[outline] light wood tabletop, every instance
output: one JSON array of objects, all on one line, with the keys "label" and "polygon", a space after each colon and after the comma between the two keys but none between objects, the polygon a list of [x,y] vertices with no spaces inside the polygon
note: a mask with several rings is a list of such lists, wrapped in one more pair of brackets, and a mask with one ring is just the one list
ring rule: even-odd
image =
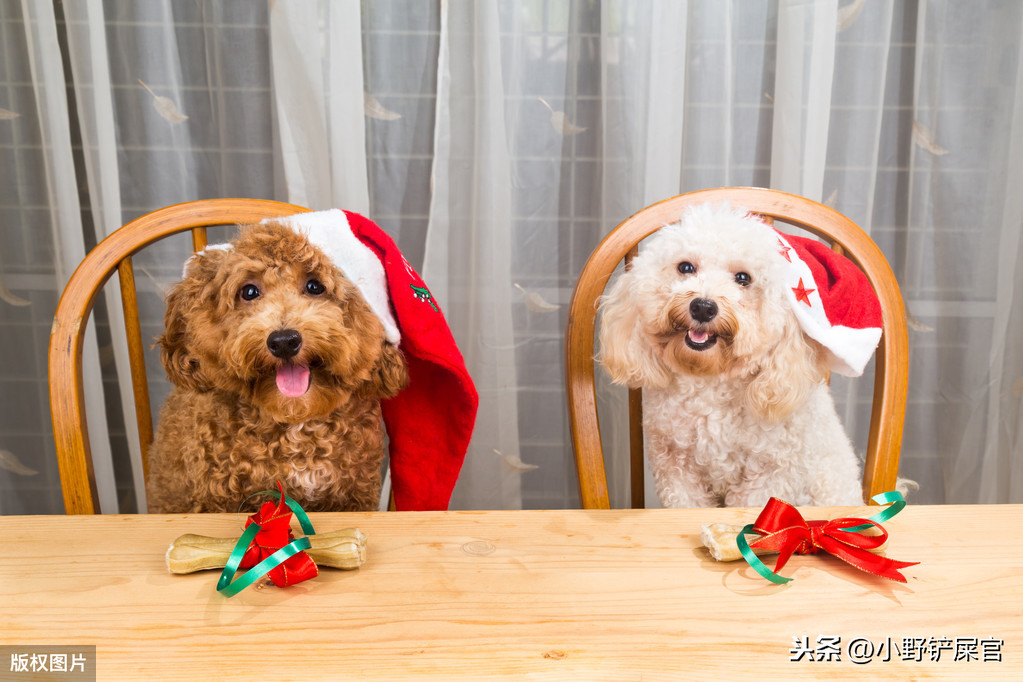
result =
[{"label": "light wood tabletop", "polygon": [[[353,526],[368,534],[368,561],[356,571],[323,569],[318,577],[293,587],[254,586],[229,599],[216,592],[219,570],[171,576],[164,561],[171,540],[186,532],[227,537],[241,535],[242,515],[0,517],[0,646],[95,645],[98,679],[342,679],[473,678],[604,680],[697,679],[1023,679],[1023,547],[1019,542],[1023,505],[969,506],[910,506],[884,524],[890,533],[888,557],[921,563],[903,570],[906,585],[865,574],[828,555],[794,556],[780,573],[795,579],[784,586],[768,583],[743,562],[718,563],[700,546],[700,526],[713,522],[752,523],[759,510],[738,509],[311,514],[318,533]],[[872,513],[865,508],[802,509],[807,520]]]}]

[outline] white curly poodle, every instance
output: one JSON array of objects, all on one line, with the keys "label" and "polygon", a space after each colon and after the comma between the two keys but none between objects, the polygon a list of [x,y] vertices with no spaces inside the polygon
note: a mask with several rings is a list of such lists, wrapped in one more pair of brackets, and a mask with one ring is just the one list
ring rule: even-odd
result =
[{"label": "white curly poodle", "polygon": [[860,462],[839,420],[828,388],[829,350],[803,332],[788,291],[788,260],[777,232],[746,211],[723,205],[706,204],[690,208],[678,223],[665,226],[649,238],[627,272],[621,273],[601,301],[600,359],[615,382],[644,388],[643,423],[647,454],[662,504],[669,507],[762,506],[774,495],[796,505],[862,505]]}]

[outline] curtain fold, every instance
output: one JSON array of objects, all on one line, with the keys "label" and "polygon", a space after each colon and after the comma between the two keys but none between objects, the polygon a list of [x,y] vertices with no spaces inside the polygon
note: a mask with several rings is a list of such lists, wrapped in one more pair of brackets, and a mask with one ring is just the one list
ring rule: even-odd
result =
[{"label": "curtain fold", "polygon": [[[49,3],[36,3],[26,0],[22,3],[30,78],[33,85],[38,116],[40,155],[49,206],[51,236],[54,252],[54,270],[58,290],[63,287],[86,252],[72,146],[69,110],[65,90],[65,77],[53,8]],[[95,326],[87,331],[83,351],[83,385],[87,387],[86,404],[92,406],[87,415],[94,457],[94,472],[100,509],[105,512],[118,512],[118,506],[108,426],[103,410],[97,408],[104,404],[104,393],[98,360],[99,356]],[[7,399],[18,399],[13,394]]]},{"label": "curtain fold", "polygon": [[441,2],[440,45],[432,188],[423,270],[423,276],[445,314],[480,396],[475,432],[451,505],[456,508],[521,508],[518,477],[502,469],[503,457],[520,458],[517,395],[510,388],[518,384],[511,312],[512,161],[509,154],[506,97],[511,94],[502,63],[503,40],[496,6],[491,3]]},{"label": "curtain fold", "polygon": [[[122,209],[115,120],[106,40],[104,11],[99,0],[88,0],[80,3],[69,3],[65,8],[69,61],[71,65],[82,145],[82,152],[90,198],[88,209],[97,240],[109,235],[122,225]],[[139,507],[145,509],[145,487],[140,444],[134,406],[129,353],[124,333],[110,333],[110,346],[115,362],[117,384],[109,386],[114,394],[106,399],[120,402],[122,414],[130,416],[122,421],[126,434],[132,481]],[[109,286],[103,290],[109,324],[113,330],[123,330],[125,326],[121,296],[118,287]],[[100,506],[104,513],[119,512],[119,500],[109,500]],[[114,488],[114,471],[104,472],[105,485],[112,495]],[[102,420],[104,416],[95,408],[89,412],[89,419]],[[109,462],[109,454],[97,461]],[[94,385],[97,375],[86,386]],[[98,406],[100,401],[89,401]]]},{"label": "curtain fold", "polygon": [[[995,379],[989,392],[997,397],[996,417],[989,422],[986,438],[995,454],[987,457],[982,465],[987,473],[979,498],[979,502],[996,503],[1002,500],[1023,498],[1023,444],[1019,427],[1023,413],[1023,351],[1010,340],[1018,339],[1023,326],[1019,291],[1023,291],[1023,268],[1019,265],[1023,257],[1023,192],[1023,164],[1011,162],[1023,156],[1023,68],[1018,68],[1015,77],[1015,94],[1011,109],[1005,181],[1001,189],[1006,198],[1001,218],[1002,229],[998,245],[1000,282],[1011,284],[998,289],[996,307],[998,312],[994,328],[995,350],[992,360],[992,373]],[[1017,65],[1023,65],[1023,46],[1017,45],[1015,58]],[[1023,35],[1023,21],[1016,30],[1016,35]]]},{"label": "curtain fold", "polygon": [[800,0],[781,0],[778,11],[778,19],[771,166],[771,187],[822,201],[823,184],[833,81],[837,17],[837,0],[826,0],[810,3]]},{"label": "curtain fold", "polygon": [[355,0],[328,3],[271,3],[269,22],[274,102],[280,134],[280,148],[289,202],[319,210],[339,206],[363,214],[369,213],[369,194],[366,161],[360,3]]}]

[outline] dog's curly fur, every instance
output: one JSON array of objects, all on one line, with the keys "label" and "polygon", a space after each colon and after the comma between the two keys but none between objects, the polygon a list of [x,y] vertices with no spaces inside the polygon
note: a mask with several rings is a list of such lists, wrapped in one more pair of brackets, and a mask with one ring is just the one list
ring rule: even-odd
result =
[{"label": "dog's curly fur", "polygon": [[784,293],[783,260],[771,230],[745,211],[725,205],[704,205],[689,209],[680,222],[666,226],[652,236],[627,271],[618,277],[601,301],[600,359],[615,382],[644,388],[643,423],[647,454],[662,504],[669,507],[762,506],[773,495],[797,505],[862,505],[859,461],[837,415],[827,384],[826,350],[803,333]]},{"label": "dog's curly fur", "polygon": [[[401,391],[408,379],[402,352],[386,341],[383,327],[355,287],[309,239],[278,223],[245,226],[231,249],[209,249],[189,262],[184,279],[168,294],[164,333],[159,339],[162,362],[174,387],[163,407],[151,453],[147,490],[149,510],[155,513],[233,511],[251,494],[274,488],[277,480],[308,511],[372,510],[378,506],[385,439],[378,402]],[[277,387],[276,374],[284,366],[309,368],[309,385],[304,394],[290,397]],[[292,347],[286,350],[269,338],[271,334],[285,331]]]}]

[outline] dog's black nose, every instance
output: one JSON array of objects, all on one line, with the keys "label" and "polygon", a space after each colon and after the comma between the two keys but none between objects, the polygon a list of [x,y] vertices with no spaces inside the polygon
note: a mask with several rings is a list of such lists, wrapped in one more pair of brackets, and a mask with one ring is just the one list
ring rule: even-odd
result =
[{"label": "dog's black nose", "polygon": [[718,306],[713,300],[699,298],[693,300],[690,305],[690,314],[696,321],[705,323],[710,321],[718,314]]},{"label": "dog's black nose", "polygon": [[267,345],[271,353],[276,357],[284,360],[288,360],[296,355],[302,346],[302,339],[301,335],[297,330],[291,329],[285,329],[271,332],[267,339]]}]

